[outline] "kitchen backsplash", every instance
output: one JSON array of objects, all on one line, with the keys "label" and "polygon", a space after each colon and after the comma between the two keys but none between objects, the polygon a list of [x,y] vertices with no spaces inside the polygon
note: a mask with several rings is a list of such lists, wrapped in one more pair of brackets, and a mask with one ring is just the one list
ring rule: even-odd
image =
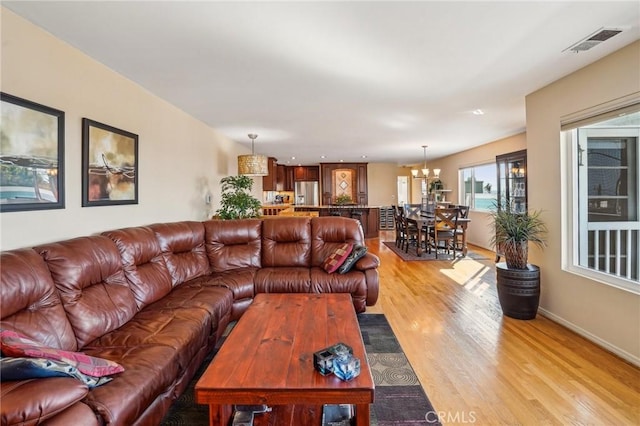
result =
[{"label": "kitchen backsplash", "polygon": [[263,191],[263,202],[267,204],[278,204],[282,203],[286,204],[294,202],[294,192],[290,191]]}]

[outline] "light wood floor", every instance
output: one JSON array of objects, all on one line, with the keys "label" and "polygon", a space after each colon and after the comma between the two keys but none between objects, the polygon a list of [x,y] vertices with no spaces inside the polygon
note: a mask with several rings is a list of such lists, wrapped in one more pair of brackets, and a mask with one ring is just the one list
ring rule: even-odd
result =
[{"label": "light wood floor", "polygon": [[640,370],[571,331],[539,315],[535,320],[523,321],[502,316],[496,292],[493,253],[476,247],[470,248],[486,256],[487,260],[430,261],[404,262],[380,242],[394,239],[393,231],[383,231],[380,238],[367,240],[369,251],[380,256],[380,297],[376,306],[368,307],[367,312],[384,313],[390,323],[431,402],[445,424],[518,425],[640,425]]}]

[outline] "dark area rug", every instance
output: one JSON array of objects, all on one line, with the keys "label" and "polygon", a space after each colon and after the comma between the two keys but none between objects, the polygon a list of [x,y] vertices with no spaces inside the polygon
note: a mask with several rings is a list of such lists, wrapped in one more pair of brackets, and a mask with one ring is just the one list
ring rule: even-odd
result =
[{"label": "dark area rug", "polygon": [[415,246],[410,246],[407,253],[395,246],[395,242],[388,241],[384,241],[383,244],[397,255],[404,261],[411,261],[448,260],[456,260],[468,258],[468,259],[481,260],[487,260],[488,258],[469,249],[465,258],[460,252],[455,252],[455,258],[452,251],[448,254],[444,251],[438,252],[438,259],[436,259],[434,249],[430,254],[423,250],[422,254],[419,258],[416,254],[416,250]]},{"label": "dark area rug", "polygon": [[[441,424],[426,421],[427,414],[435,412],[427,396],[423,390],[413,369],[409,363],[390,326],[383,314],[359,314],[358,319],[375,385],[375,400],[371,407],[371,426],[410,426],[424,424]],[[161,423],[162,426],[193,426],[208,425],[208,406],[196,404],[194,398],[194,386],[214,356],[215,350],[202,364],[183,395],[175,402]],[[321,426],[319,425],[299,425],[303,426]],[[434,419],[432,414],[428,419]]]}]

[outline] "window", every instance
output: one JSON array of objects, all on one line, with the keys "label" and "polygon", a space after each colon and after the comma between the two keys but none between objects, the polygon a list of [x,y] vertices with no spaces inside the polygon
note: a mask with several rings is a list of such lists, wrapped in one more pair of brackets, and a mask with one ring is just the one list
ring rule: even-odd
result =
[{"label": "window", "polygon": [[468,205],[472,210],[490,211],[497,201],[496,165],[493,161],[492,163],[465,168],[459,170],[459,204]]},{"label": "window", "polygon": [[571,231],[565,242],[566,258],[563,262],[566,269],[636,293],[640,293],[640,184],[639,172],[640,168],[639,146],[640,142],[640,103],[615,111],[563,126],[562,140],[566,146],[567,158],[567,170],[571,170],[568,183],[567,199],[568,227]]}]

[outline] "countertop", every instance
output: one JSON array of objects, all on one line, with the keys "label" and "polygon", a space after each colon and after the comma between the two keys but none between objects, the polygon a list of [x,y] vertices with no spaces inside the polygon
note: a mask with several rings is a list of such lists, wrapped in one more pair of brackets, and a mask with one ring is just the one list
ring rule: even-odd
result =
[{"label": "countertop", "polygon": [[326,205],[317,206],[311,205],[291,205],[292,207],[297,208],[304,208],[325,209],[350,209],[359,208],[364,209],[379,208],[379,206],[373,206],[367,205],[365,206],[361,205],[357,205],[333,205],[332,206]]}]

